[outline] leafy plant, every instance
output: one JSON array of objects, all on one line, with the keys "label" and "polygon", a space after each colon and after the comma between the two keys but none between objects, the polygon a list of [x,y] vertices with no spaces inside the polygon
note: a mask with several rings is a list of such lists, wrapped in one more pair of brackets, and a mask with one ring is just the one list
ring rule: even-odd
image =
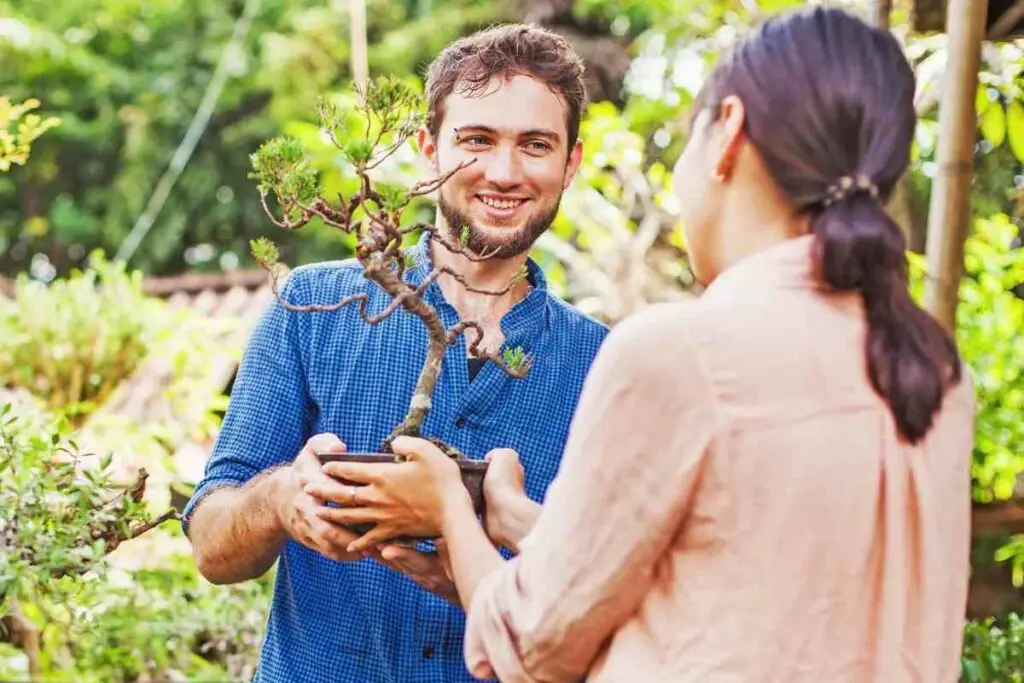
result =
[{"label": "leafy plant", "polygon": [[[20,631],[23,649],[30,654],[38,651],[38,642],[32,643],[34,629],[25,620],[21,604],[37,602],[41,596],[59,594],[68,579],[104,569],[101,560],[123,542],[136,537],[177,515],[171,510],[151,520],[143,500],[148,474],[143,468],[127,486],[118,486],[112,479],[111,458],[80,453],[65,420],[49,423],[15,416],[10,403],[0,406],[0,508],[5,514],[0,520],[0,614],[8,613]],[[39,663],[31,661],[34,674]]]},{"label": "leafy plant", "polygon": [[175,325],[161,301],[149,298],[142,292],[141,273],[128,273],[123,265],[110,263],[97,251],[85,272],[76,271],[69,277],[45,285],[23,274],[18,278],[14,299],[0,298],[0,338],[5,339],[0,351],[0,386],[22,387],[43,398],[51,409],[60,410],[73,417],[83,417],[99,406],[122,381],[133,373],[155,344],[166,339]]},{"label": "leafy plant", "polygon": [[[1024,470],[1024,423],[1020,418],[1024,405],[1024,311],[1024,301],[1012,291],[1024,282],[1024,250],[1012,246],[1018,230],[1005,215],[996,215],[989,219],[977,219],[965,243],[965,275],[960,285],[956,337],[961,354],[972,371],[977,399],[976,434],[973,469],[975,500],[982,503],[1012,498],[1018,477]],[[911,253],[912,290],[918,299],[922,296],[926,277],[924,259]]]},{"label": "leafy plant", "polygon": [[[513,377],[525,377],[533,360],[520,349],[505,349],[501,354],[480,348],[484,329],[475,321],[465,319],[449,329],[423,295],[429,284],[446,275],[474,293],[497,296],[507,293],[523,279],[524,273],[518,271],[501,290],[489,291],[473,287],[462,275],[445,266],[436,266],[416,285],[405,278],[410,263],[404,244],[407,236],[420,231],[428,232],[435,243],[470,260],[481,261],[499,255],[499,250],[476,254],[466,243],[467,226],[451,226],[452,234],[447,236],[427,222],[403,225],[402,214],[414,199],[437,190],[455,173],[474,162],[465,162],[436,178],[420,181],[407,190],[378,182],[370,173],[379,168],[420,129],[424,121],[422,97],[407,83],[391,76],[368,83],[354,108],[325,99],[318,108],[323,133],[339,151],[347,169],[360,180],[357,191],[330,201],[320,189],[316,167],[309,161],[300,142],[290,138],[274,138],[252,155],[253,177],[257,181],[262,204],[276,226],[294,231],[317,219],[343,233],[356,235],[356,256],[366,279],[375,283],[393,299],[379,314],[367,315],[367,294],[357,293],[330,304],[294,305],[279,294],[278,281],[283,272],[278,261],[278,249],[266,238],[251,241],[252,254],[271,275],[275,294],[285,308],[298,311],[331,311],[357,303],[359,316],[368,324],[378,324],[401,308],[421,319],[428,333],[428,351],[406,416],[387,439],[381,450],[390,451],[390,442],[399,435],[417,436],[431,408],[431,397],[441,370],[445,351],[462,333],[473,334],[468,346],[470,355],[492,361]],[[266,198],[273,195],[279,211],[271,210]],[[455,449],[446,447],[453,456],[459,455]]]},{"label": "leafy plant", "polygon": [[28,160],[31,143],[49,129],[59,125],[60,121],[55,117],[43,117],[37,114],[27,113],[41,106],[37,99],[29,99],[19,104],[13,104],[8,97],[4,96],[0,98],[0,172],[9,171],[13,165],[24,165]]},{"label": "leafy plant", "polygon": [[[26,614],[38,625],[45,647],[41,650],[38,665],[40,679],[92,683],[173,680],[208,681],[251,680],[257,665],[274,578],[271,573],[255,581],[228,586],[214,586],[201,578],[189,554],[183,551],[161,561],[160,565],[128,571],[111,567],[104,580],[83,581],[58,599],[48,597],[25,607]],[[12,649],[5,663],[3,648],[0,644],[0,680],[21,680],[27,678],[25,656]],[[179,533],[160,531],[154,532],[154,542],[167,545],[183,540]]]},{"label": "leafy plant", "polygon": [[1024,683],[1024,619],[1015,614],[1011,614],[1005,626],[998,626],[992,618],[979,622],[971,622],[965,627],[960,679],[962,683]]}]

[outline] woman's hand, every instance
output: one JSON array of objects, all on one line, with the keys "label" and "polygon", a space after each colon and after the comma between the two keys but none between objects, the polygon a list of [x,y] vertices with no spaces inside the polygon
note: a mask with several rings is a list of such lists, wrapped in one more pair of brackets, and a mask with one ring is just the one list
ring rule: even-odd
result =
[{"label": "woman's hand", "polygon": [[524,485],[524,471],[516,452],[510,449],[495,449],[486,456],[490,463],[483,482],[483,491],[485,499],[484,525],[488,536],[495,545],[506,547],[514,552],[518,552],[519,543],[531,530],[540,512],[540,506],[526,495]]},{"label": "woman's hand", "polygon": [[324,484],[311,484],[307,494],[338,503],[344,508],[320,507],[316,513],[324,520],[346,525],[370,523],[376,526],[347,547],[349,552],[365,551],[396,537],[407,536],[429,538],[441,536],[446,501],[468,497],[457,463],[430,442],[413,437],[398,437],[392,443],[393,452],[406,458],[406,462],[373,464],[342,462],[330,462],[323,466],[323,472],[340,481]]}]

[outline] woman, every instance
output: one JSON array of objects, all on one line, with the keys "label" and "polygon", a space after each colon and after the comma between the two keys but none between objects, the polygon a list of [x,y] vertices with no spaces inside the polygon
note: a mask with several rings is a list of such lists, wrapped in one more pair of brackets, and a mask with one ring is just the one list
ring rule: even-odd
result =
[{"label": "woman", "polygon": [[723,682],[956,681],[968,572],[970,456],[973,436],[973,389],[950,336],[908,297],[903,235],[881,207],[906,168],[915,123],[913,74],[894,38],[839,10],[820,8],[768,21],[712,72],[697,101],[690,138],[674,172],[694,273],[708,287],[699,301],[655,306],[616,327],[598,357],[580,403],[560,473],[518,557],[506,564],[478,525],[453,464],[426,442],[405,439],[394,446],[428,471],[447,501],[426,521],[440,528],[447,543],[454,580],[469,614],[465,649],[471,673],[510,681]]}]

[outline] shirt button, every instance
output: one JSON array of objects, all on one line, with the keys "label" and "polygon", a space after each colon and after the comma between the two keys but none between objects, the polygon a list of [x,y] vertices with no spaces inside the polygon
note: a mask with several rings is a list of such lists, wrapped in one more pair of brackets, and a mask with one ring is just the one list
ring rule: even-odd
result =
[{"label": "shirt button", "polygon": [[465,427],[467,423],[467,421],[465,418],[461,416],[457,418],[455,422],[455,426],[460,429]]},{"label": "shirt button", "polygon": [[423,657],[426,659],[431,659],[434,655],[434,648],[430,646],[426,646],[423,651]]}]

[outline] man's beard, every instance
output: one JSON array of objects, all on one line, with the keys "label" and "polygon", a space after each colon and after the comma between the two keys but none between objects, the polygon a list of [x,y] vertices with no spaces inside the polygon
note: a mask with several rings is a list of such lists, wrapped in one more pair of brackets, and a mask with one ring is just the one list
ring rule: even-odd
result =
[{"label": "man's beard", "polygon": [[[539,237],[550,227],[558,213],[561,197],[561,192],[550,210],[530,217],[525,224],[517,228],[505,230],[495,229],[496,235],[489,235],[470,221],[467,215],[448,201],[443,189],[438,194],[438,207],[448,226],[450,240],[461,244],[475,255],[485,254],[494,258],[507,259],[517,256],[528,251]],[[468,235],[463,240],[463,229],[468,226]]]}]

